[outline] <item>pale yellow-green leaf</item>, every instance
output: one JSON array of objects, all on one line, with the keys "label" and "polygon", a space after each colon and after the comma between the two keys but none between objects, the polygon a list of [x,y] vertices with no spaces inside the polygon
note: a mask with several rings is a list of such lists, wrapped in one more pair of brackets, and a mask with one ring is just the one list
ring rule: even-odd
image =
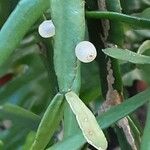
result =
[{"label": "pale yellow-green leaf", "polygon": [[65,96],[67,101],[69,104],[76,117],[78,123],[82,131],[85,138],[89,144],[90,144],[99,150],[105,150],[107,147],[107,141],[103,132],[99,126],[96,120],[94,115],[93,114],[74,92],[68,92]]}]

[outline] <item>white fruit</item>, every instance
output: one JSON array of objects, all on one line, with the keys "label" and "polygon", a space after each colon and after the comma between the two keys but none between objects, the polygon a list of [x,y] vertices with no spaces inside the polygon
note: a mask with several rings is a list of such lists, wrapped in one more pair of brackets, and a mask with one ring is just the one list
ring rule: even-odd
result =
[{"label": "white fruit", "polygon": [[47,38],[51,37],[55,35],[55,27],[52,21],[53,20],[45,20],[47,21],[43,21],[40,25],[38,29],[38,31],[41,37],[46,38]]},{"label": "white fruit", "polygon": [[97,56],[97,52],[95,47],[91,42],[87,41],[83,41],[81,42],[76,46],[75,51],[76,56],[81,62],[88,63],[93,61],[96,57]]}]

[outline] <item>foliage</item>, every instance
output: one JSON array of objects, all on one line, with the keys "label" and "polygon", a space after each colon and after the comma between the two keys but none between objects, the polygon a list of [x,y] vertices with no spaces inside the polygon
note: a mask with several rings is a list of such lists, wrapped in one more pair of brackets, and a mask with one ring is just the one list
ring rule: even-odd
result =
[{"label": "foliage", "polygon": [[[100,0],[71,0],[67,1],[63,0],[1,0],[0,3],[0,98],[0,150],[39,150],[45,149],[50,150],[85,150],[89,148],[94,149],[94,148],[105,149],[108,141],[109,150],[119,146],[122,149],[134,149],[135,145],[137,149],[146,150],[150,149],[149,135],[150,125],[150,112],[149,108],[150,92],[149,88],[140,93],[137,89],[135,93],[131,96],[127,86],[133,85],[136,80],[141,80],[149,86],[150,64],[150,22],[149,18],[150,8],[150,2],[147,0],[105,0],[105,4]],[[95,46],[97,50],[97,57],[95,61],[87,64],[82,63],[75,57],[75,48],[77,44],[83,40],[92,42]],[[56,29],[56,35],[51,38],[45,39],[41,37],[38,32],[38,27],[45,19],[53,21]],[[147,119],[145,123],[145,128],[141,125],[140,121],[136,116],[139,107],[145,104],[148,109],[147,114]],[[131,133],[127,136],[123,126],[119,126],[120,120],[127,119],[126,125]],[[130,143],[129,136],[133,138],[134,143]],[[101,141],[96,137],[102,137]],[[115,147],[111,146],[114,141]],[[90,135],[91,131],[95,134]],[[103,113],[102,107],[105,108]],[[110,103],[106,102],[110,99]]]}]

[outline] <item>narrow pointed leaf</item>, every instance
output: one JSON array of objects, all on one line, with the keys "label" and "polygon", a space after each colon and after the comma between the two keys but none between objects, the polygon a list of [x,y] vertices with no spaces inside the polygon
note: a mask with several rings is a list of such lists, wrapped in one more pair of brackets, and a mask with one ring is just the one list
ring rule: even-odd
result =
[{"label": "narrow pointed leaf", "polygon": [[36,136],[32,145],[31,150],[42,150],[46,147],[53,135],[58,126],[60,121],[62,118],[63,111],[64,105],[63,100],[64,96],[63,95],[58,93],[53,99],[52,101],[48,107],[40,123],[37,131]]},{"label": "narrow pointed leaf", "polygon": [[126,49],[112,48],[108,48],[101,50],[107,55],[114,58],[121,60],[128,61],[132,63],[139,64],[150,64],[150,57],[148,56],[142,55],[131,51]]},{"label": "narrow pointed leaf", "polygon": [[143,138],[142,136],[141,150],[150,150],[150,139],[149,141],[150,137],[150,103],[149,101],[149,105],[147,118],[146,125],[144,131]]},{"label": "narrow pointed leaf", "polygon": [[150,20],[145,18],[142,18],[134,16],[124,14],[116,12],[110,11],[87,11],[86,14],[87,18],[104,19],[102,18],[112,20],[118,22],[116,21],[120,22],[118,21],[125,23],[126,23],[132,26],[137,27],[149,28],[150,26]]},{"label": "narrow pointed leaf", "polygon": [[36,133],[34,132],[30,132],[27,136],[25,142],[25,143],[22,148],[22,150],[29,150],[32,145],[32,144],[34,141],[34,140]]},{"label": "narrow pointed leaf", "polygon": [[0,108],[0,119],[7,119],[12,121],[16,124],[26,127],[33,129],[36,129],[38,125],[38,124],[40,121],[40,117],[33,113],[16,105],[10,104],[9,103],[7,104],[1,105]]}]

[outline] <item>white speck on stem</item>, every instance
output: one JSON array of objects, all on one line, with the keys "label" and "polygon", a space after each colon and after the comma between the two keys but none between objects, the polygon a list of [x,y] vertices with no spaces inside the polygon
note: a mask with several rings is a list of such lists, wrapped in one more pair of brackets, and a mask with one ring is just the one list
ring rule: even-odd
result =
[{"label": "white speck on stem", "polygon": [[84,118],[84,121],[87,122],[89,120],[86,118]]}]

